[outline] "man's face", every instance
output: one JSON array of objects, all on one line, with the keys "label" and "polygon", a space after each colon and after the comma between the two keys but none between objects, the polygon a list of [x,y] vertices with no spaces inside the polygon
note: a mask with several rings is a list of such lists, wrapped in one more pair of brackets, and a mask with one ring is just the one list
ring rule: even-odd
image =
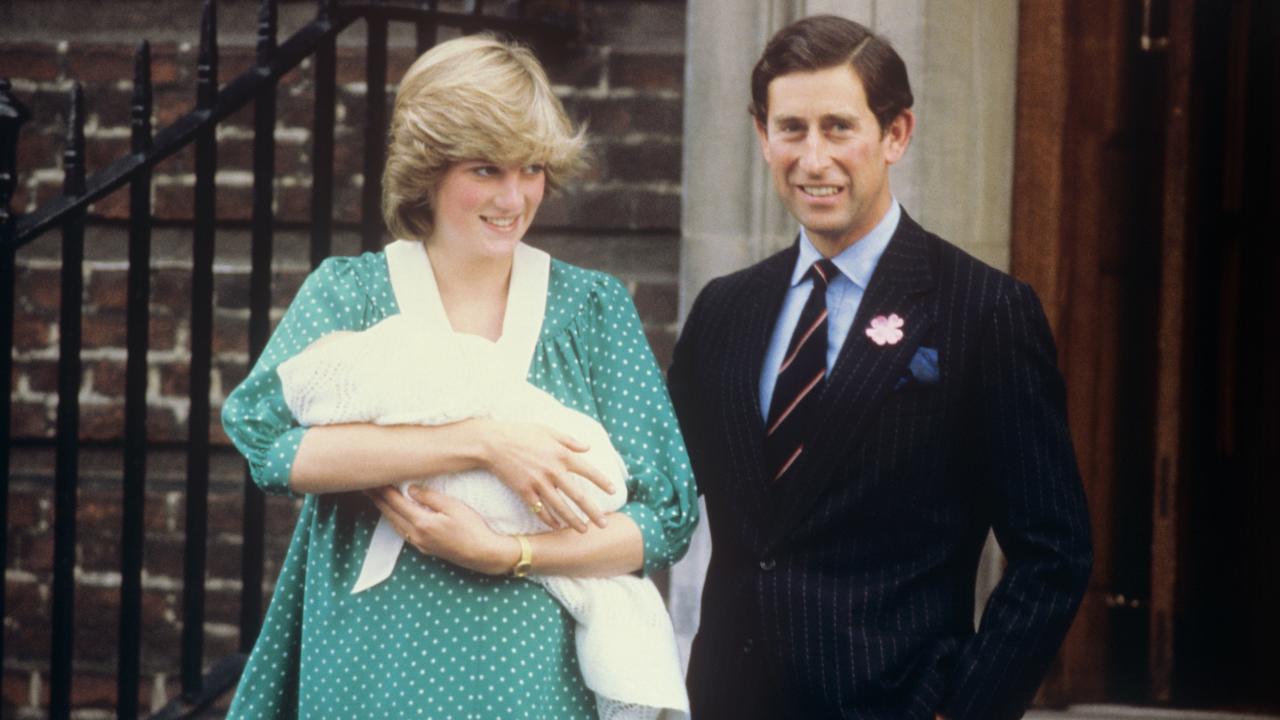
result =
[{"label": "man's face", "polygon": [[909,109],[897,117],[883,133],[869,107],[861,80],[850,66],[842,65],[811,72],[797,72],[776,77],[768,86],[768,114],[766,127],[755,123],[765,160],[770,167],[774,184],[785,205],[807,230],[818,249],[830,257],[868,233],[886,213],[892,200],[887,169],[904,155],[915,121]]}]

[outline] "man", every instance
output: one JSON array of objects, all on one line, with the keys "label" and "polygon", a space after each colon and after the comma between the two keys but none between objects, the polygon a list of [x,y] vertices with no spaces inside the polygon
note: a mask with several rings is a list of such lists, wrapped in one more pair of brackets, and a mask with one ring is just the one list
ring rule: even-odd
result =
[{"label": "man", "polygon": [[[897,205],[890,188],[888,168],[905,155],[914,127],[911,92],[903,62],[888,44],[857,23],[827,15],[798,21],[773,37],[752,74],[752,115],[778,194],[803,228],[794,246],[752,267],[713,281],[698,295],[675,351],[669,384],[700,488],[705,495],[713,549],[687,678],[695,720],[722,718],[819,718],[996,720],[1021,716],[1067,629],[1087,583],[1091,558],[1085,502],[1068,434],[1063,387],[1047,322],[1032,290],[922,229]],[[974,574],[988,528],[993,529],[1009,563],[974,632]]]}]

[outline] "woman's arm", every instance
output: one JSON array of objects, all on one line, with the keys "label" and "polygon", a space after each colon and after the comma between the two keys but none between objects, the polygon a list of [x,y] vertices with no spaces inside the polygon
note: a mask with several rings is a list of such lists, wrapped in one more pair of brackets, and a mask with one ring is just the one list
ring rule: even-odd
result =
[{"label": "woman's arm", "polygon": [[567,508],[562,492],[601,528],[605,522],[602,512],[569,480],[574,473],[587,478],[609,493],[613,490],[608,480],[581,455],[590,448],[571,436],[544,425],[474,418],[442,426],[383,426],[364,424],[320,426],[309,429],[300,441],[289,478],[290,488],[299,493],[324,493],[371,489],[425,477],[480,467],[491,472],[521,496],[529,506],[539,504],[545,509],[538,515],[553,530],[569,525],[579,532],[586,532],[588,526]]},{"label": "woman's arm", "polygon": [[480,466],[482,453],[475,420],[464,421],[438,426],[381,426],[370,424],[351,424],[319,426],[308,429],[300,442],[289,479],[290,489],[300,493],[326,493],[369,489],[427,476],[460,471]]},{"label": "woman's arm", "polygon": [[[532,549],[532,563],[530,572],[538,574],[586,577],[608,577],[640,571],[643,565],[643,539],[639,529],[630,517],[622,513],[608,513],[606,517],[606,527],[591,527],[584,536],[564,530],[527,537]],[[514,566],[515,559],[506,567],[507,571]]]},{"label": "woman's arm", "polygon": [[629,517],[642,535],[644,553],[643,570],[646,574],[668,567],[684,555],[698,520],[698,501],[692,470],[663,376],[649,346],[644,330],[631,298],[624,286],[615,278],[602,275],[587,311],[593,317],[591,342],[585,343],[588,349],[588,377],[599,418],[628,467],[628,502],[618,512]]},{"label": "woman's arm", "polygon": [[[403,538],[420,551],[474,571],[496,575],[510,573],[521,556],[520,542],[514,537],[494,533],[477,513],[460,501],[431,489],[411,488],[410,493],[417,502],[410,501],[395,488],[383,487],[368,493],[383,515]],[[584,534],[566,529],[526,537],[532,548],[531,572],[536,574],[587,577],[607,577],[638,571],[643,565],[643,541],[639,528],[626,514],[609,513],[604,527],[590,527]]]},{"label": "woman's arm", "polygon": [[369,304],[365,290],[365,279],[376,274],[376,256],[364,256],[359,258],[329,258],[307,277],[257,361],[243,381],[232,390],[223,405],[221,416],[226,433],[247,460],[254,480],[264,491],[275,494],[286,494],[292,491],[291,478],[295,455],[307,431],[298,425],[284,400],[277,367],[328,333],[359,330],[368,325]]}]

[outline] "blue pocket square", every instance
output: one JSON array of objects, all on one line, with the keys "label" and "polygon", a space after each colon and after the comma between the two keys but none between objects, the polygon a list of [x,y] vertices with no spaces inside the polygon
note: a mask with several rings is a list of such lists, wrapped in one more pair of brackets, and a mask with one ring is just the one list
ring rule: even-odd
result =
[{"label": "blue pocket square", "polygon": [[893,389],[897,389],[913,382],[923,385],[937,384],[940,380],[940,372],[937,348],[921,347],[917,349],[909,364],[909,372],[898,379]]}]

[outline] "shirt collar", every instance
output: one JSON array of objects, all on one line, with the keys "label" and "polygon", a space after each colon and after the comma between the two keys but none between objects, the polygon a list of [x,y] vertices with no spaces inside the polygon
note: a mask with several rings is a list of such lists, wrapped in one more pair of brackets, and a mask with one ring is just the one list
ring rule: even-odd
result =
[{"label": "shirt collar", "polygon": [[[897,228],[901,215],[901,209],[897,200],[893,197],[890,207],[883,218],[871,231],[831,259],[841,273],[861,288],[865,289],[883,253]],[[823,257],[812,243],[802,225],[800,230],[799,253],[790,283],[792,287],[799,284],[812,264]]]}]

